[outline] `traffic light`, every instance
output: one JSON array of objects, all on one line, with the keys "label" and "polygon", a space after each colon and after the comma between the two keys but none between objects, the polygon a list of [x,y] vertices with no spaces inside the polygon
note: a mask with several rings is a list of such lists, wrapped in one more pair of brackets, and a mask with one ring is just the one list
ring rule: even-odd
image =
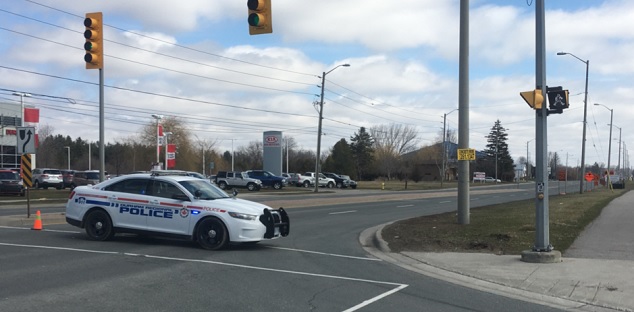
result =
[{"label": "traffic light", "polygon": [[84,35],[86,41],[84,45],[85,53],[84,59],[86,63],[86,69],[103,69],[103,31],[102,12],[97,12],[95,13],[87,13],[84,22],[86,28]]},{"label": "traffic light", "polygon": [[264,34],[268,33],[272,33],[272,25],[271,0],[248,0],[247,3],[249,15],[248,14],[249,34],[251,35]]},{"label": "traffic light", "polygon": [[540,89],[536,89],[531,91],[520,92],[520,94],[530,107],[537,110],[542,109],[542,104],[544,99],[543,97],[542,90]]}]

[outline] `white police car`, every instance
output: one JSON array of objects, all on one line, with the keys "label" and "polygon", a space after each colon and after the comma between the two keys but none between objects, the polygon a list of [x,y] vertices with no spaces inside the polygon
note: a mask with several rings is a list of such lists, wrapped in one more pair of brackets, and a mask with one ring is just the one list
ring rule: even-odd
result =
[{"label": "white police car", "polygon": [[110,239],[118,232],[135,233],[143,233],[194,240],[203,248],[213,250],[221,249],[229,243],[253,243],[266,239],[272,239],[289,235],[290,226],[289,217],[283,208],[273,209],[265,205],[230,196],[208,181],[189,176],[172,173],[153,172],[152,174],[132,174],[111,179],[92,186],[79,186],[72,191],[66,206],[66,221],[70,224],[84,229],[90,239],[102,241]]}]

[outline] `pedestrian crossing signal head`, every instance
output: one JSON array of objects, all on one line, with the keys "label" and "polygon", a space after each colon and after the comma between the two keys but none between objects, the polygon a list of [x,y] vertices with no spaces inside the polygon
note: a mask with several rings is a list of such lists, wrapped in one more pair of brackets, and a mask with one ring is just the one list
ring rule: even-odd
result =
[{"label": "pedestrian crossing signal head", "polygon": [[525,100],[530,107],[536,110],[538,110],[542,109],[543,100],[544,100],[543,96],[542,91],[541,89],[537,89],[530,91],[520,92],[521,97]]}]

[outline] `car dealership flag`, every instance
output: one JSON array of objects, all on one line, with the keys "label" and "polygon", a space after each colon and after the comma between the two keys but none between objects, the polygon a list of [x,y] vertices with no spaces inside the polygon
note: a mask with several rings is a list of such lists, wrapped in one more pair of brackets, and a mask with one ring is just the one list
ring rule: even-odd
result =
[{"label": "car dealership flag", "polygon": [[174,144],[168,144],[167,151],[167,168],[173,168],[175,167],[176,159],[175,161],[176,151],[176,145]]}]

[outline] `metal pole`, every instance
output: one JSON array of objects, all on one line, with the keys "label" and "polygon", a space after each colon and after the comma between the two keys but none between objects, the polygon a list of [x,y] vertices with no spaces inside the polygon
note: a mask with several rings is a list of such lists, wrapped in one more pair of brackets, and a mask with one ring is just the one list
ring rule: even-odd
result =
[{"label": "metal pole", "polygon": [[100,146],[100,181],[105,181],[105,142],[104,144],[105,138],[105,123],[104,119],[105,114],[104,101],[104,72],[103,68],[99,68],[100,83],[99,90],[100,98],[99,102],[100,102],[99,110],[100,120],[99,130]]},{"label": "metal pole", "polygon": [[[610,108],[610,141],[608,144],[608,168],[607,183],[612,184],[612,181],[610,181],[610,156],[612,156],[612,117],[614,117],[614,110]],[[611,185],[606,185],[609,186]]]},{"label": "metal pole", "polygon": [[[460,0],[460,19],[459,52],[459,140],[458,145],[460,149],[469,149],[469,0]],[[458,176],[459,180],[458,185],[457,220],[459,224],[466,225],[470,223],[470,195],[469,184],[470,180],[469,161],[463,160],[458,162]]]},{"label": "metal pole", "polygon": [[[536,181],[535,186],[537,195],[535,200],[536,206],[536,241],[533,250],[537,252],[552,251],[553,248],[549,241],[549,192],[547,174],[547,117],[548,111],[547,106],[544,102],[541,109],[536,111]],[[536,89],[542,90],[542,95],[546,103],[546,73],[545,50],[545,17],[544,0],[536,0]]]},{"label": "metal pole", "polygon": [[231,139],[232,144],[231,161],[231,170],[234,171],[234,139]]},{"label": "metal pole", "polygon": [[321,91],[319,109],[319,114],[317,139],[316,162],[315,167],[314,188],[314,192],[318,192],[319,188],[319,173],[321,140],[322,126],[323,107],[324,99],[324,92],[325,78],[327,73],[323,72],[322,76]]},{"label": "metal pole", "polygon": [[621,174],[622,167],[621,164],[621,135],[622,130],[620,127],[616,127],[619,128],[619,143],[618,160],[616,169],[619,174]]},{"label": "metal pole", "polygon": [[581,164],[580,185],[580,189],[579,193],[581,194],[583,193],[584,185],[585,165],[585,160],[586,138],[587,116],[587,108],[588,86],[589,60],[588,59],[585,63],[586,63],[586,75],[585,84],[584,107],[583,129],[582,134],[582,147]]},{"label": "metal pole", "polygon": [[443,184],[445,176],[446,170],[446,142],[446,119],[447,113],[445,113],[443,117],[443,131],[442,150],[442,165],[441,184],[441,188],[443,188]]},{"label": "metal pole", "polygon": [[70,148],[69,146],[65,146],[65,147],[67,150],[67,169],[70,170]]},{"label": "metal pole", "polygon": [[318,129],[317,146],[316,156],[315,173],[315,181],[314,192],[318,192],[319,184],[320,162],[321,137],[322,131],[323,110],[324,100],[324,95],[325,79],[326,75],[338,68],[342,66],[347,67],[351,66],[348,64],[341,64],[336,66],[328,72],[323,72],[322,77],[319,113]]}]

